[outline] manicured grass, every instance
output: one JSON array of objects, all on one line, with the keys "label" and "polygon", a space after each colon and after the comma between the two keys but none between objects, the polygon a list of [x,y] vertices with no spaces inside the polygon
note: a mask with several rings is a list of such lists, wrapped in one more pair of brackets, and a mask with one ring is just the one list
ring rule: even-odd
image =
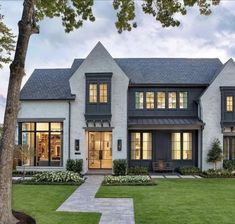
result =
[{"label": "manicured grass", "polygon": [[97,197],[131,197],[134,199],[135,219],[137,224],[212,224],[235,224],[235,212],[234,208],[235,204],[235,179],[195,179],[191,180],[187,179],[177,179],[167,180],[157,180],[158,185],[152,186],[102,186],[96,196]]},{"label": "manicured grass", "polygon": [[44,185],[13,185],[13,208],[18,211],[22,211],[36,219],[37,224],[80,224],[99,224],[100,214],[96,213],[76,213],[60,212],[56,212],[56,209],[64,202],[66,198],[70,196],[73,191],[78,187],[76,186],[58,186],[52,185],[48,186]]}]

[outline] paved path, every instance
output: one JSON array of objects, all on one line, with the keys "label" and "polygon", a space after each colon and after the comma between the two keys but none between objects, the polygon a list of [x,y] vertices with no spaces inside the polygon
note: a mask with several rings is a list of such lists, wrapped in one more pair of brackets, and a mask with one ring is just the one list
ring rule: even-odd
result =
[{"label": "paved path", "polygon": [[172,179],[176,179],[180,178],[187,179],[199,179],[203,178],[197,175],[188,175],[172,174],[173,175],[169,174],[150,174],[151,178],[156,178],[163,179],[161,178]]},{"label": "paved path", "polygon": [[95,195],[99,188],[103,180],[103,176],[88,176],[86,182],[79,187],[57,210],[58,211],[81,212],[98,212],[102,214],[99,224],[135,224],[134,217],[134,212],[133,199],[125,198],[95,198]]}]

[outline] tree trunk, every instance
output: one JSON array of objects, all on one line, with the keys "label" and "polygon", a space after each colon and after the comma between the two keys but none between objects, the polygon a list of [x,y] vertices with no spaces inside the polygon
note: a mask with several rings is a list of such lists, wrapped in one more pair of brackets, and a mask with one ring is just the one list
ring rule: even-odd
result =
[{"label": "tree trunk", "polygon": [[0,224],[15,224],[17,221],[12,214],[12,207],[11,203],[12,199],[12,176],[13,156],[13,152],[15,144],[15,132],[17,120],[17,116],[19,108],[19,102],[20,90],[22,79],[24,75],[25,60],[28,48],[28,45],[31,34],[35,33],[34,12],[34,8],[35,0],[24,0],[24,4],[22,16],[21,20],[19,22],[19,32],[15,54],[14,60],[10,66],[10,74],[8,90],[6,105],[2,138],[0,144]]}]

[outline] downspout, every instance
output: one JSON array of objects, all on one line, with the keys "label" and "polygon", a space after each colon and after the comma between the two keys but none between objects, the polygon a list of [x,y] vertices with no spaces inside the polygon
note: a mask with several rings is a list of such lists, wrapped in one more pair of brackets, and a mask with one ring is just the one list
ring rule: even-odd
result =
[{"label": "downspout", "polygon": [[[203,149],[202,151],[203,143],[203,132],[204,126],[205,125],[201,126],[200,137],[200,168],[202,171],[202,165],[203,161],[202,160],[203,158],[202,157]],[[202,111],[201,104],[201,100],[200,98],[198,103],[199,109],[199,117],[201,121],[203,119],[201,119],[202,117]]]},{"label": "downspout", "polygon": [[71,141],[70,139],[71,135],[71,101],[68,102],[69,106],[69,119],[68,134],[68,159],[72,158],[71,157],[70,155],[71,149],[70,151]]}]

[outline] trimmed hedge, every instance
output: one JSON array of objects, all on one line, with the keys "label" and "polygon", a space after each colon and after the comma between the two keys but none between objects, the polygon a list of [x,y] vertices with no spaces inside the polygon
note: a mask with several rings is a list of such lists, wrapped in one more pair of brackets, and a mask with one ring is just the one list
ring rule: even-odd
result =
[{"label": "trimmed hedge", "polygon": [[72,160],[74,159],[71,159],[67,160],[66,166],[66,169],[67,171],[71,171],[77,173],[81,174],[80,173],[82,172],[83,166],[83,161],[82,159],[78,159]]},{"label": "trimmed hedge", "polygon": [[110,176],[105,176],[103,183],[103,185],[111,186],[120,185],[155,185],[155,183],[151,178],[150,176],[146,175],[142,175],[136,176],[138,175],[130,176],[129,175],[123,176],[116,176],[108,175]]},{"label": "trimmed hedge", "polygon": [[12,183],[15,184],[31,185],[73,185],[77,186],[81,185],[84,181],[82,182],[76,183],[78,182],[35,182],[31,180],[13,180]]},{"label": "trimmed hedge", "polygon": [[[25,171],[25,177],[30,177],[36,174],[41,173],[43,172],[41,171]],[[15,170],[12,172],[12,176],[15,177],[20,177],[24,175],[24,172],[22,171],[18,171]]]},{"label": "trimmed hedge", "polygon": [[54,183],[63,182],[73,182],[78,183],[80,184],[84,182],[84,181],[80,176],[79,174],[74,172],[68,171],[58,171],[56,172],[44,172],[37,174],[33,175],[32,179],[30,180],[33,182],[37,182],[41,183],[45,182],[46,183],[50,182],[51,183],[56,182]]},{"label": "trimmed hedge", "polygon": [[210,170],[204,171],[201,175],[202,177],[209,178],[235,178],[235,174],[228,170],[220,169],[216,170],[212,169],[208,169]]},{"label": "trimmed hedge", "polygon": [[113,171],[115,176],[123,176],[127,174],[127,160],[125,159],[116,159],[118,160],[114,160],[113,163]]},{"label": "trimmed hedge", "polygon": [[201,172],[200,168],[196,167],[180,167],[176,169],[176,171],[183,175],[197,175],[201,174]]},{"label": "trimmed hedge", "polygon": [[135,166],[137,167],[130,167],[128,170],[128,174],[131,175],[148,175],[148,168],[146,167],[141,167]]},{"label": "trimmed hedge", "polygon": [[225,160],[224,159],[223,164],[224,169],[226,169],[230,171],[235,171],[235,160]]}]

